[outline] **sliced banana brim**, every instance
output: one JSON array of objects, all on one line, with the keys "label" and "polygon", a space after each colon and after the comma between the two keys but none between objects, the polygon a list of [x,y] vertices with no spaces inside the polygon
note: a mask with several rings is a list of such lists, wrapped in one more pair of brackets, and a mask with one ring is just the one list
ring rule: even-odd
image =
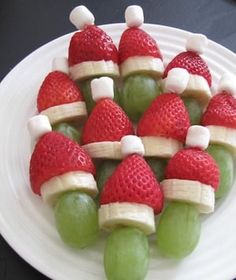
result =
[{"label": "sliced banana brim", "polygon": [[208,214],[214,212],[215,198],[215,192],[213,188],[209,185],[203,184],[198,181],[189,180],[173,179],[166,179],[161,182],[162,187],[165,199],[178,201],[182,201],[192,203],[197,207],[200,213]]},{"label": "sliced banana brim", "polygon": [[117,202],[118,203],[113,203],[102,205],[99,209],[99,224],[100,228],[104,229],[109,231],[120,226],[132,226],[137,228],[144,232],[147,235],[151,234],[155,232],[155,227],[154,212],[152,208],[146,205],[142,204],[135,203]]},{"label": "sliced banana brim", "polygon": [[104,142],[100,142],[90,143],[82,146],[82,147],[92,158],[105,159],[122,159],[121,147],[121,143],[118,141],[102,141]]},{"label": "sliced banana brim", "polygon": [[80,63],[70,67],[69,69],[71,76],[73,80],[78,80],[96,76],[100,75],[105,76],[111,76],[118,77],[119,75],[119,68],[117,64],[112,61],[108,61],[103,60],[99,61],[88,61]]},{"label": "sliced banana brim", "polygon": [[140,137],[143,144],[144,145],[145,153],[144,155],[147,157],[155,157],[170,158],[177,152],[183,148],[183,144],[175,139],[162,137],[154,136],[143,136],[145,137]]},{"label": "sliced banana brim", "polygon": [[49,120],[51,125],[64,121],[68,121],[75,120],[79,119],[82,123],[87,117],[87,113],[86,106],[85,102],[79,101],[81,102],[76,102],[60,105],[54,106],[40,112],[41,115],[45,115],[47,116]]},{"label": "sliced banana brim", "polygon": [[79,171],[75,171],[73,172],[69,172],[52,178],[43,184],[42,183],[41,189],[41,193],[43,201],[48,204],[52,206],[54,206],[56,203],[59,197],[64,193],[68,191],[71,191],[78,190],[87,194],[93,197],[95,197],[98,193],[97,185],[92,174],[85,172]]},{"label": "sliced banana brim", "polygon": [[[206,105],[209,101],[212,96],[210,88],[205,78],[202,77],[202,76],[190,74],[189,80],[186,88],[184,91],[180,96],[193,97],[196,99],[201,103],[204,105]],[[162,86],[165,92],[165,80],[167,79],[163,79],[162,82]]]},{"label": "sliced banana brim", "polygon": [[163,62],[160,58],[156,58],[149,56],[134,56],[125,60],[120,66],[120,68],[121,76],[124,77],[134,73],[143,72],[147,72],[154,76],[161,78],[164,71],[164,67]]},{"label": "sliced banana brim", "polygon": [[226,146],[233,151],[234,154],[236,154],[236,129],[220,126],[208,125],[210,126],[205,126],[209,129],[210,135],[210,143],[216,143],[221,144]]}]

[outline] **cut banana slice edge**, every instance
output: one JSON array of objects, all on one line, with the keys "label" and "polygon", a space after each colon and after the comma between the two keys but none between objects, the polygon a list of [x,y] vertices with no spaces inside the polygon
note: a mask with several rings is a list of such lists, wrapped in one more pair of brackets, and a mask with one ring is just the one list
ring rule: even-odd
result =
[{"label": "cut banana slice edge", "polygon": [[80,63],[70,67],[69,69],[71,76],[73,80],[78,80],[87,78],[93,76],[101,75],[104,76],[108,75],[109,76],[113,76],[118,77],[119,75],[119,68],[117,64],[112,61],[108,61],[102,60],[100,61],[88,61]]},{"label": "cut banana slice edge", "polygon": [[134,56],[127,59],[120,65],[120,70],[122,78],[123,77],[127,76],[127,75],[139,72],[147,72],[155,76],[161,78],[164,71],[164,67],[163,62],[160,58],[156,58],[149,56]]},{"label": "cut banana slice edge", "polygon": [[[196,99],[204,105],[206,105],[209,101],[212,96],[210,88],[205,78],[202,77],[202,76],[190,74],[189,80],[186,88],[182,94],[180,95],[183,96],[187,96],[196,98]],[[162,82],[162,86],[164,89],[165,92],[165,80],[167,79],[163,79]]]},{"label": "cut banana slice edge", "polygon": [[145,137],[140,137],[142,142],[144,146],[145,152],[144,156],[151,157],[155,157],[170,158],[177,152],[183,148],[183,144],[175,139],[162,137],[154,136],[143,136]]},{"label": "cut banana slice edge", "polygon": [[113,203],[102,205],[99,209],[99,225],[101,229],[108,230],[112,230],[120,226],[133,226],[141,230],[147,235],[151,234],[155,232],[155,227],[154,212],[152,208],[148,206],[143,204],[133,203],[128,203],[124,202],[122,203],[116,202],[118,203]]},{"label": "cut banana slice edge", "polygon": [[226,146],[232,150],[235,155],[236,153],[236,129],[220,126],[208,125],[210,126],[205,126],[209,129],[210,133],[210,143],[218,143]]},{"label": "cut banana slice edge", "polygon": [[76,102],[60,105],[54,106],[40,112],[41,115],[45,115],[47,116],[49,120],[51,125],[64,121],[69,121],[73,120],[78,119],[82,122],[83,121],[87,118],[87,113],[86,106],[85,102],[79,101],[81,102]]},{"label": "cut banana slice edge", "polygon": [[167,179],[161,182],[164,195],[165,198],[169,200],[183,201],[195,204],[198,209],[200,213],[208,214],[214,212],[215,198],[215,192],[213,188],[209,185],[203,184],[198,181],[189,180],[173,179]]},{"label": "cut banana slice edge", "polygon": [[84,145],[82,147],[92,158],[109,159],[122,159],[123,157],[121,151],[121,143],[118,141],[104,141],[102,142],[97,142]]},{"label": "cut banana slice edge", "polygon": [[89,195],[93,197],[95,197],[98,193],[97,185],[95,180],[92,174],[90,173],[79,171],[75,171],[73,172],[69,172],[52,178],[43,184],[42,183],[41,189],[41,193],[43,201],[48,204],[52,206],[54,206],[56,203],[58,199],[64,192],[78,190],[88,194]]}]

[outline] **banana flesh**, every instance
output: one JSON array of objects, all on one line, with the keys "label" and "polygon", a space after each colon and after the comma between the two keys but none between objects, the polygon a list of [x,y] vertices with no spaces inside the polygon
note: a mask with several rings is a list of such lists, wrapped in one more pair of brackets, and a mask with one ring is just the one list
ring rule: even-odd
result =
[{"label": "banana flesh", "polygon": [[122,159],[121,147],[121,143],[118,141],[104,141],[102,142],[96,142],[87,144],[82,146],[82,147],[92,158],[109,159]]}]

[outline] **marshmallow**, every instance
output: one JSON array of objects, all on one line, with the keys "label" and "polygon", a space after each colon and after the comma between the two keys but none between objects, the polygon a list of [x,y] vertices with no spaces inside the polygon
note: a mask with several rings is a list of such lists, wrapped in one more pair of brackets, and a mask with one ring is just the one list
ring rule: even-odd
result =
[{"label": "marshmallow", "polygon": [[121,152],[123,156],[124,157],[125,157],[131,154],[138,154],[142,156],[144,156],[145,150],[144,151],[144,146],[141,140],[138,136],[132,135],[125,135],[127,136],[123,136],[121,140]]},{"label": "marshmallow", "polygon": [[210,139],[210,133],[208,129],[208,128],[198,125],[194,125],[189,127],[186,138],[186,146],[191,147],[195,147],[204,150],[208,147]]},{"label": "marshmallow", "polygon": [[128,27],[139,27],[143,24],[144,20],[143,10],[140,6],[134,5],[130,5],[132,6],[128,6],[125,11],[125,20]]},{"label": "marshmallow", "polygon": [[221,78],[219,82],[218,88],[217,92],[219,93],[223,91],[225,91],[229,93],[235,98],[236,98],[236,76],[233,75],[228,73],[224,73]]},{"label": "marshmallow", "polygon": [[167,77],[165,81],[165,91],[168,92],[173,92],[179,94],[181,94],[186,88],[188,84],[190,75],[186,69],[182,68],[176,68],[178,67],[171,69],[168,73]]},{"label": "marshmallow", "polygon": [[68,62],[67,58],[63,57],[57,57],[53,59],[52,64],[52,70],[55,71],[59,71],[64,73],[68,75],[69,75],[69,71]]},{"label": "marshmallow", "polygon": [[84,29],[86,25],[93,25],[95,20],[94,16],[88,9],[88,8],[82,5],[75,7],[71,12],[69,18],[72,24],[78,29]]},{"label": "marshmallow", "polygon": [[102,77],[100,78],[92,79],[91,84],[92,97],[95,102],[99,101],[100,99],[107,98],[113,99],[114,98],[113,79],[112,79],[108,77]]},{"label": "marshmallow", "polygon": [[52,128],[49,121],[48,117],[44,115],[37,115],[31,118],[30,118],[27,124],[28,130],[31,136],[31,138],[33,141],[37,141],[40,137],[49,132],[52,131]]},{"label": "marshmallow", "polygon": [[202,54],[205,50],[208,44],[208,40],[206,36],[202,34],[191,34],[188,38],[186,42],[186,49],[187,51],[191,51],[195,52],[199,54]]}]

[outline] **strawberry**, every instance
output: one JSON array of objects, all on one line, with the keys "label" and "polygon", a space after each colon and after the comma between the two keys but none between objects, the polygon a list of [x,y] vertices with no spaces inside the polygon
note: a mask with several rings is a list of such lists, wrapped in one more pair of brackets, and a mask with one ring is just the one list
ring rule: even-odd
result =
[{"label": "strawberry", "polygon": [[78,144],[61,134],[56,132],[49,132],[40,138],[39,142],[36,145],[33,153],[31,157],[30,166],[30,180],[32,189],[35,193],[40,195],[40,189],[42,184],[47,181],[53,177],[72,171],[83,171],[95,174],[95,168],[91,159],[82,149]]},{"label": "strawberry", "polygon": [[220,173],[219,168],[214,160],[208,153],[197,148],[186,148],[176,153],[169,161],[166,168],[165,175],[166,179],[181,179],[198,181],[204,184],[211,185],[216,191],[219,185]]},{"label": "strawberry", "polygon": [[146,204],[154,209],[155,215],[162,211],[163,203],[163,195],[160,186],[148,164],[146,162],[141,156],[133,154],[127,157],[120,163],[113,173],[106,182],[103,190],[100,197],[100,204],[106,204],[116,202],[126,202]]},{"label": "strawberry", "polygon": [[69,77],[68,75],[59,71],[54,71],[50,73],[49,73],[44,80],[41,86],[38,94],[37,103],[38,111],[40,112],[48,108],[55,106],[74,102],[81,101],[83,100],[82,94],[75,84]]},{"label": "strawberry", "polygon": [[134,28],[129,28],[124,31],[121,37],[118,50],[119,50],[119,64],[123,63],[124,61],[130,57],[135,56],[150,56],[156,58],[160,58],[162,61],[162,55],[158,46],[156,42],[151,36],[141,29],[140,29],[136,27],[132,27]]},{"label": "strawberry", "polygon": [[71,39],[69,49],[69,67],[86,61],[99,61],[101,60],[110,61],[110,60],[116,63],[118,62],[118,56],[117,49],[112,40],[111,37],[106,34],[103,30],[98,27],[94,25],[88,25],[80,32],[76,32]]},{"label": "strawberry", "polygon": [[123,110],[113,101],[109,99],[101,99],[96,105],[90,115],[84,126],[83,131],[82,140],[84,144],[96,142],[107,141],[119,141],[124,135],[133,134],[133,129],[132,124]]},{"label": "strawberry", "polygon": [[141,118],[138,124],[137,131],[137,136],[159,136],[163,137],[172,138],[182,142],[185,142],[187,131],[190,125],[189,116],[184,104],[180,97],[176,94],[172,93],[166,93],[162,94],[154,99],[150,106]]},{"label": "strawberry", "polygon": [[210,101],[207,108],[202,117],[202,122],[201,120],[202,125],[206,126],[209,125],[215,125],[227,127],[236,129],[236,99],[230,94],[224,91],[214,96]]},{"label": "strawberry", "polygon": [[209,87],[211,87],[212,79],[211,74],[207,65],[205,61],[195,52],[190,51],[186,51],[179,54],[168,64],[164,72],[163,77],[164,78],[166,78],[169,71],[174,68],[178,68],[177,67],[186,69],[190,74],[193,74],[201,76],[207,80]]}]

